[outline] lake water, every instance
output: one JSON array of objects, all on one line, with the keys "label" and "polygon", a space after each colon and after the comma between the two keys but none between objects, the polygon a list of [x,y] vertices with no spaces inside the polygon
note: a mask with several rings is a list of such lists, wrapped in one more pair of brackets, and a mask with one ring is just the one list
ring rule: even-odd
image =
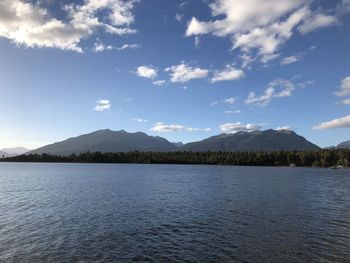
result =
[{"label": "lake water", "polygon": [[241,167],[207,166],[99,164],[52,164],[0,163],[0,262],[195,262],[350,262],[350,170],[341,170],[297,168]]}]

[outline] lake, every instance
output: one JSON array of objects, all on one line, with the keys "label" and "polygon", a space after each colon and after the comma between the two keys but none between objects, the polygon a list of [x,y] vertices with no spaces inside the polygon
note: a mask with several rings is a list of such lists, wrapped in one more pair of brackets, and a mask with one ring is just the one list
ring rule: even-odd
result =
[{"label": "lake", "polygon": [[299,168],[246,167],[174,165],[92,164],[60,164],[0,163],[0,262],[172,262],[350,262],[350,170],[341,170]]}]

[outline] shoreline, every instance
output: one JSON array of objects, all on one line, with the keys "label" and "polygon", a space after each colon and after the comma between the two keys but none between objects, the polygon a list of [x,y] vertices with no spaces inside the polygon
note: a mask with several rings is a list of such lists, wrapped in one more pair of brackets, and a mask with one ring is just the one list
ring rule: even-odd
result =
[{"label": "shoreline", "polygon": [[301,167],[305,168],[309,167],[312,168],[342,169],[350,167],[350,149],[333,150],[324,149],[316,151],[285,151],[263,152],[164,152],[111,152],[107,153],[95,152],[89,152],[77,154],[66,155],[34,154],[13,156],[15,157],[0,158],[0,162],[17,163],[49,163],[106,164],[160,164],[169,165],[173,164],[178,165],[202,165],[241,166],[264,167],[285,167],[296,168]]}]

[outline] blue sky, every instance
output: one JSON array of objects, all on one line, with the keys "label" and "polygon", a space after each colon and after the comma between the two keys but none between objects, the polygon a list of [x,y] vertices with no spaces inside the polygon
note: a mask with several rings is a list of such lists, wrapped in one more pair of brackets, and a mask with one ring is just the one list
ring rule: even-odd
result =
[{"label": "blue sky", "polygon": [[294,0],[237,0],[193,1],[156,0],[125,1],[119,0],[43,1],[0,0],[0,148],[20,146],[35,148],[43,145],[100,129],[124,130],[132,132],[143,131],[149,134],[162,136],[172,141],[195,141],[224,132],[231,133],[241,130],[270,129],[292,129],[320,146],[334,145],[350,138],[350,1]]}]

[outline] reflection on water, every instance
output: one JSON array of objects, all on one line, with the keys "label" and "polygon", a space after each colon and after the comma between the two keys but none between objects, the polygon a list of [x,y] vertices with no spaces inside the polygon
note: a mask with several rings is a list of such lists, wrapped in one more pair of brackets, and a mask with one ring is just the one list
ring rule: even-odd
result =
[{"label": "reflection on water", "polygon": [[16,164],[0,163],[0,262],[286,262],[350,262],[350,170],[341,170],[290,168],[155,165],[142,165],[54,164]]}]

